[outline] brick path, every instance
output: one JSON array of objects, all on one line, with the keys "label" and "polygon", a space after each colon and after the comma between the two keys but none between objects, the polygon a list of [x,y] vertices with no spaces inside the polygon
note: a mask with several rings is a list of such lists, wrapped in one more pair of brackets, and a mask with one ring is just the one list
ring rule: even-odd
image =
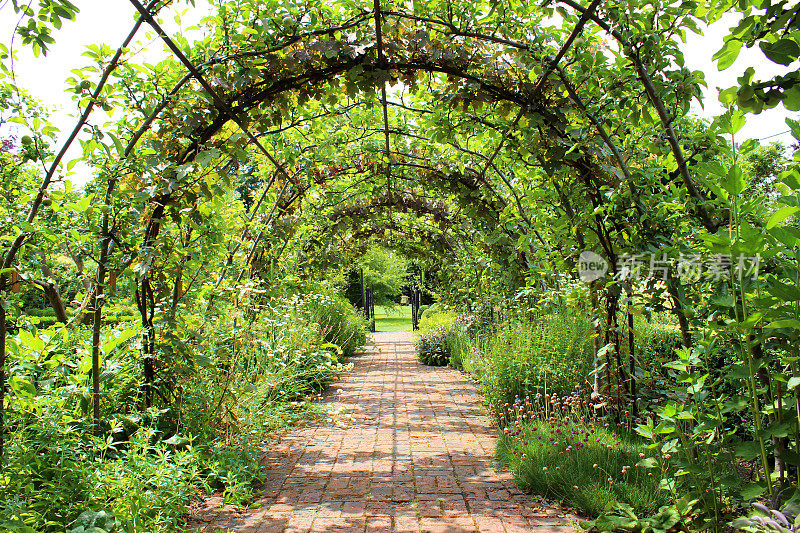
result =
[{"label": "brick path", "polygon": [[352,359],[356,367],[339,383],[339,390],[328,395],[328,401],[344,403],[351,418],[344,424],[296,429],[271,445],[265,459],[266,488],[257,510],[237,511],[220,505],[219,498],[211,498],[192,514],[204,523],[194,522],[192,529],[204,532],[233,531],[246,533],[265,532],[379,532],[509,532],[528,531],[572,533],[571,518],[543,505],[514,487],[509,473],[495,471],[493,455],[496,440],[481,407],[481,396],[468,378],[453,369],[425,367],[416,360],[409,332],[373,334],[374,349]]}]

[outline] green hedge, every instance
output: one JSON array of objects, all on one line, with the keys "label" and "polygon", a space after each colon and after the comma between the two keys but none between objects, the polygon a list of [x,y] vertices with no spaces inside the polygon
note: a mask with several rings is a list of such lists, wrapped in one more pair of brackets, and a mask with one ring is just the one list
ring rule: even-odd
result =
[{"label": "green hedge", "polygon": [[425,333],[433,330],[441,326],[446,328],[451,325],[458,315],[455,311],[446,309],[442,305],[437,303],[430,306],[420,315],[420,319],[418,325],[420,332]]}]

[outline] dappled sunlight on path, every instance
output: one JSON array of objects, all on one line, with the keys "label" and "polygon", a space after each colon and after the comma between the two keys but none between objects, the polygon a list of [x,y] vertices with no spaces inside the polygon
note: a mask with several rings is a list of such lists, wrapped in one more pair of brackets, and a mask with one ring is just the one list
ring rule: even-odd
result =
[{"label": "dappled sunlight on path", "polygon": [[387,531],[400,532],[501,532],[534,531],[571,532],[570,518],[514,488],[510,473],[497,471],[493,457],[496,437],[482,408],[480,395],[471,380],[453,369],[425,367],[416,360],[409,332],[373,334],[374,345],[367,353],[350,359],[356,366],[325,400],[343,405],[348,416],[343,423],[295,429],[271,445],[265,459],[266,484],[259,509],[237,511],[221,506],[218,499],[210,499],[193,513],[197,519],[191,528],[198,531],[279,532]]}]

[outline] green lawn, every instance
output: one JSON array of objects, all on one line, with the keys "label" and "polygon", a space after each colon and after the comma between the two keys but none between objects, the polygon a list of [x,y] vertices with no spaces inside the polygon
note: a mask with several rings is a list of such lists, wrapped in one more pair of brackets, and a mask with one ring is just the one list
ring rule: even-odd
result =
[{"label": "green lawn", "polygon": [[375,306],[376,331],[411,331],[411,306],[396,306],[389,308],[382,306]]}]

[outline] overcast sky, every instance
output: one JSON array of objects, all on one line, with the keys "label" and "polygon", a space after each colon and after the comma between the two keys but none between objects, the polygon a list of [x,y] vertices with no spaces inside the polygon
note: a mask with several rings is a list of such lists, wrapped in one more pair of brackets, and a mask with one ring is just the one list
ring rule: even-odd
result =
[{"label": "overcast sky", "polygon": [[[735,63],[725,71],[719,72],[712,57],[722,46],[724,36],[730,34],[730,28],[736,26],[738,17],[732,15],[724,18],[710,27],[704,29],[703,36],[692,33],[687,34],[687,43],[682,47],[685,56],[686,66],[691,69],[705,72],[708,89],[704,103],[704,109],[697,105],[693,106],[693,110],[696,114],[710,118],[721,114],[724,110],[717,97],[717,88],[725,89],[737,84],[737,78],[743,75],[744,71],[751,66],[756,70],[755,79],[765,79],[787,72],[792,69],[769,61],[757,46],[751,49],[743,48]],[[786,117],[797,118],[798,113],[787,111],[781,104],[774,108],[764,111],[758,115],[747,115],[747,125],[738,133],[742,141],[749,138],[764,139],[764,142],[781,141],[785,144],[791,144],[793,139],[785,122]]]},{"label": "overcast sky", "polygon": [[[70,97],[72,93],[64,82],[72,69],[88,65],[91,59],[81,56],[87,44],[104,43],[116,49],[132,27],[134,9],[128,0],[72,0],[81,10],[75,22],[66,21],[55,36],[56,42],[46,57],[34,58],[28,48],[22,48],[18,38],[15,42],[19,59],[16,65],[18,82],[51,109],[53,121],[65,136],[74,126],[74,104]],[[729,33],[729,27],[735,24],[735,18],[729,17],[706,31],[704,36],[690,35],[684,48],[687,66],[692,69],[705,71],[709,87],[704,110],[695,105],[693,109],[699,115],[713,117],[723,111],[717,99],[716,89],[730,87],[749,65],[756,67],[756,79],[769,77],[786,69],[767,60],[757,47],[752,50],[744,49],[735,64],[724,72],[718,72],[711,57],[721,47],[723,36]],[[790,114],[780,106],[757,115],[749,115],[747,124],[740,133],[740,141],[749,138],[762,139],[766,142],[779,140],[787,144],[793,141],[784,120]],[[9,45],[16,20],[10,2],[0,1],[0,38],[4,44]],[[152,43],[153,50],[147,54],[152,62],[164,54],[162,43],[158,39]],[[182,20],[182,27],[195,23],[199,18],[196,11]],[[172,33],[179,28],[170,16],[164,23],[166,30]],[[80,185],[88,179],[85,170],[71,178]],[[67,159],[78,157],[79,151],[74,149]],[[144,38],[144,28],[140,32],[140,38]],[[202,0],[196,3],[203,6]]]}]

